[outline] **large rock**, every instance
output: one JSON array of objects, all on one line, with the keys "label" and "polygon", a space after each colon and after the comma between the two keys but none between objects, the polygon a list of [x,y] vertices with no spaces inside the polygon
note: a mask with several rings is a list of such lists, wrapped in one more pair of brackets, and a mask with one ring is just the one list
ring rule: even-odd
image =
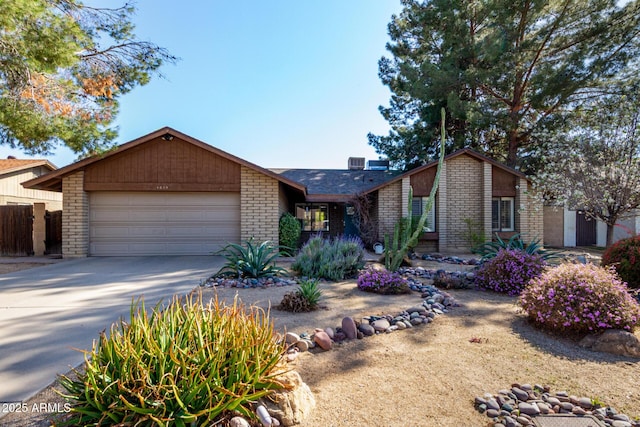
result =
[{"label": "large rock", "polygon": [[588,335],[580,341],[580,346],[596,351],[605,352],[629,357],[640,358],[640,341],[637,336],[627,331],[611,329],[600,333]]},{"label": "large rock", "polygon": [[297,371],[289,371],[276,378],[285,385],[288,390],[281,390],[273,392],[268,398],[261,399],[268,410],[270,415],[280,421],[280,424],[285,427],[293,426],[299,424],[309,417],[316,405],[315,399],[310,389],[302,380]]},{"label": "large rock", "polygon": [[333,344],[331,339],[327,333],[321,330],[317,330],[314,334],[314,341],[318,346],[324,350],[329,350],[331,349]]},{"label": "large rock", "polygon": [[342,319],[342,329],[344,333],[348,339],[355,339],[357,336],[357,329],[356,324],[353,318],[350,317],[346,317]]}]

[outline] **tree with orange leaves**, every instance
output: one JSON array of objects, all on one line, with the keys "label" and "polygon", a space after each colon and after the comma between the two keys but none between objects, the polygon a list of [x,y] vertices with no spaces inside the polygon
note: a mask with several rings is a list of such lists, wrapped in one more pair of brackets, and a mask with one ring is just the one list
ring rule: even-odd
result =
[{"label": "tree with orange leaves", "polygon": [[30,153],[46,154],[58,144],[64,144],[80,155],[98,152],[112,144],[117,132],[110,127],[118,111],[118,98],[137,86],[146,84],[164,63],[174,63],[177,59],[164,49],[152,43],[136,40],[131,19],[135,9],[129,2],[118,8],[98,8],[85,5],[79,0],[1,0],[0,5],[0,143],[20,148]]}]

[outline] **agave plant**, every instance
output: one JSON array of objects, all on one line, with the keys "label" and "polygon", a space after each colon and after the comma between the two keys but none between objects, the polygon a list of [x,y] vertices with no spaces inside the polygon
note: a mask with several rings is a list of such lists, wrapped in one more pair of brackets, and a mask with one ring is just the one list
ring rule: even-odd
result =
[{"label": "agave plant", "polygon": [[526,243],[522,239],[519,233],[513,235],[510,239],[506,241],[500,238],[496,232],[496,241],[487,242],[473,249],[472,252],[481,256],[481,260],[484,261],[494,258],[501,249],[506,250],[512,250],[521,251],[526,254],[535,255],[539,255],[543,260],[547,260],[559,257],[558,253],[554,251],[549,251],[544,249],[539,238]]},{"label": "agave plant", "polygon": [[224,257],[227,261],[222,268],[218,271],[217,275],[221,275],[234,276],[240,278],[256,278],[287,274],[286,269],[275,265],[275,260],[279,255],[281,248],[274,245],[268,241],[255,245],[252,238],[244,242],[244,245],[231,243],[226,246],[215,254]]}]

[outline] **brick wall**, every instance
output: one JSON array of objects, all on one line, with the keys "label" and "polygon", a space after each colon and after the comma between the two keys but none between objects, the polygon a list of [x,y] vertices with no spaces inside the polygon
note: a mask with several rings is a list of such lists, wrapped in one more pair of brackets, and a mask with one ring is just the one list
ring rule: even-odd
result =
[{"label": "brick wall", "polygon": [[516,208],[519,209],[519,213],[521,224],[521,228],[517,229],[521,232],[523,240],[528,241],[540,239],[542,241],[544,237],[544,208],[542,202],[526,179],[520,178],[519,183],[518,194],[516,198]]},{"label": "brick wall", "polygon": [[243,166],[241,169],[241,240],[243,241],[252,237],[258,242],[268,240],[278,245],[278,227],[280,204],[278,180]]},{"label": "brick wall", "polygon": [[80,257],[88,255],[89,237],[89,204],[88,195],[84,190],[83,182],[84,180],[84,172],[80,171],[69,176],[63,177],[62,184],[63,194],[62,233],[62,251],[64,257]]},{"label": "brick wall", "polygon": [[381,188],[378,193],[378,203],[377,216],[379,220],[379,235],[380,239],[384,238],[385,234],[393,235],[395,224],[400,220],[404,202],[402,201],[403,185],[403,181],[397,181],[390,185]]},{"label": "brick wall", "polygon": [[467,217],[480,224],[484,223],[483,213],[485,208],[483,200],[484,196],[483,179],[483,163],[468,156],[464,155],[447,160],[446,178],[443,182],[447,189],[445,218],[440,219],[446,221],[446,242],[440,241],[440,250],[452,250],[457,248],[468,250],[468,244],[464,236],[467,227],[464,221]]}]

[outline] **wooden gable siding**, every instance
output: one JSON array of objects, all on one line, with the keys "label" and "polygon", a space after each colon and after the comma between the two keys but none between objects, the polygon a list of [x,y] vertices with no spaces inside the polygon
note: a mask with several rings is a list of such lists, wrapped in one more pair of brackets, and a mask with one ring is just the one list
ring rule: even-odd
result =
[{"label": "wooden gable siding", "polygon": [[413,195],[416,197],[424,197],[429,196],[431,190],[434,182],[437,169],[436,167],[431,167],[415,174],[411,175],[410,180],[410,184],[413,189]]},{"label": "wooden gable siding", "polygon": [[146,143],[117,155],[95,163],[86,168],[84,186],[86,191],[204,191],[208,192],[223,191],[240,192],[240,165],[232,161],[177,138],[167,141],[159,137]]},{"label": "wooden gable siding", "polygon": [[516,187],[518,179],[516,175],[497,167],[493,166],[492,169],[492,197],[516,197]]}]

